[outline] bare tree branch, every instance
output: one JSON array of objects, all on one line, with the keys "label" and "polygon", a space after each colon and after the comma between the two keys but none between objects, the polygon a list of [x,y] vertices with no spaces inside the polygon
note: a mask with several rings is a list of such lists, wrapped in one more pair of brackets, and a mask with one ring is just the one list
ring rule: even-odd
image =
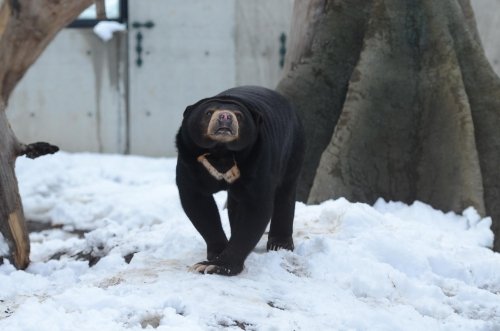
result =
[{"label": "bare tree branch", "polygon": [[103,0],[95,0],[96,12],[96,18],[99,20],[106,20],[107,18],[106,10],[105,5],[105,1]]}]

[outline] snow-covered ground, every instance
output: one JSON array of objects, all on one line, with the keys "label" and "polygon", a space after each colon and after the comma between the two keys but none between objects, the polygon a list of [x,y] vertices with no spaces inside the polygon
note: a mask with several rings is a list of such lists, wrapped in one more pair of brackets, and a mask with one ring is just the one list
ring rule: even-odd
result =
[{"label": "snow-covered ground", "polygon": [[[56,331],[61,330],[140,330],[144,329],[173,330],[415,330],[500,330],[500,256],[487,248],[492,242],[489,218],[481,219],[471,207],[459,215],[441,212],[421,203],[410,205],[380,201],[373,206],[349,202],[343,199],[312,206],[297,203],[295,227],[295,251],[265,252],[265,236],[247,260],[244,271],[235,277],[188,273],[189,266],[205,258],[205,244],[181,210],[174,179],[175,160],[108,155],[59,153],[34,160],[18,159],[16,167],[27,220],[52,223],[54,228],[31,233],[32,263],[26,271],[17,271],[7,262],[0,267],[0,330]],[[215,197],[222,210],[225,197],[223,193]],[[222,211],[225,225],[228,230],[226,212]]]}]

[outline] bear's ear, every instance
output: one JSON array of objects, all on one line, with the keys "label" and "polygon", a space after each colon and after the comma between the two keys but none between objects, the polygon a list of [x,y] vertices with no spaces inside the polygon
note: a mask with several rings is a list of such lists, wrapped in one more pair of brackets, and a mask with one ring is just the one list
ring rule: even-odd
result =
[{"label": "bear's ear", "polygon": [[185,118],[190,115],[191,112],[203,103],[208,100],[209,100],[209,98],[205,98],[205,99],[200,100],[194,104],[186,107],[185,112],[184,110],[183,117]]},{"label": "bear's ear", "polygon": [[183,117],[186,118],[192,111],[195,107],[195,105],[189,105],[191,106],[187,106],[183,114]]}]

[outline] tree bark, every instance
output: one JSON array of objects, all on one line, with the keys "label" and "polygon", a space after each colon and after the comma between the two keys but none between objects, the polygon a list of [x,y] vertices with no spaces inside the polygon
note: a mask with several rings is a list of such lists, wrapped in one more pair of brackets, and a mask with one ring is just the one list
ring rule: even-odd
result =
[{"label": "tree bark", "polygon": [[[298,182],[297,198],[301,201],[307,201],[312,184],[321,155],[329,142],[342,109],[345,98],[348,83],[360,54],[370,9],[366,1],[336,1],[312,0],[310,1],[295,1],[292,27],[284,69],[285,75],[278,85],[277,90],[288,97],[296,107],[302,118],[307,139],[307,146],[303,170]],[[342,35],[332,36],[332,31],[342,31]]]},{"label": "tree bark", "polygon": [[14,166],[16,157],[25,154],[29,157],[35,157],[56,151],[57,147],[42,143],[26,145],[19,142],[12,131],[5,114],[6,108],[11,92],[30,66],[38,57],[58,31],[74,20],[79,13],[92,4],[93,0],[5,0],[0,3],[0,230],[9,245],[12,262],[17,268],[24,269],[29,263],[29,257],[30,245],[14,170]]},{"label": "tree bark", "polygon": [[[289,61],[288,73],[277,88],[293,100],[303,116],[310,145],[316,145],[316,137],[321,137],[316,150],[310,152],[302,188],[310,203],[316,203],[332,198],[345,197],[351,200],[372,203],[379,197],[410,203],[418,199],[440,209],[460,212],[472,205],[483,215],[493,216],[494,250],[500,250],[500,171],[500,81],[488,63],[478,37],[473,13],[468,0],[403,0],[346,1],[319,1],[296,5],[295,19],[299,27],[304,25],[304,12],[314,12],[316,25],[306,20],[311,33],[292,33],[291,39],[307,40],[310,35],[317,36],[316,45],[295,43]],[[359,33],[353,34],[351,26],[332,25],[328,21],[337,16],[360,23]],[[354,67],[339,78],[331,73],[346,65],[348,59],[357,59]],[[324,86],[328,78],[338,87],[327,92]],[[328,57],[330,51],[342,54],[343,58]],[[320,122],[335,123],[333,131]],[[328,107],[337,111],[326,116],[324,110]],[[337,49],[329,49],[330,44],[337,44]],[[350,47],[339,45],[339,39]],[[329,95],[318,98],[317,93]],[[328,143],[322,140],[329,134]],[[321,77],[329,70],[326,78]]]},{"label": "tree bark", "polygon": [[96,12],[96,18],[99,20],[106,20],[107,18],[105,3],[105,1],[103,0],[95,0]]},{"label": "tree bark", "polygon": [[29,257],[30,247],[20,197],[18,191],[17,181],[14,171],[14,163],[16,158],[18,143],[9,125],[5,115],[4,106],[0,104],[0,221],[0,230],[9,245],[12,256],[13,263],[16,267],[25,269],[29,262]]}]

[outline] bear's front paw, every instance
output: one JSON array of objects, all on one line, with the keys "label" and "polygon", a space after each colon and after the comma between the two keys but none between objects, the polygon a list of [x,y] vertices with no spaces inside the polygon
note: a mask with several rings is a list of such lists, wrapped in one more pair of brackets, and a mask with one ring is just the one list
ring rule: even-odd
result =
[{"label": "bear's front paw", "polygon": [[277,251],[281,249],[289,250],[292,251],[294,250],[294,246],[293,239],[292,237],[284,238],[286,239],[274,237],[269,237],[268,239],[267,246],[267,250],[270,251]]},{"label": "bear's front paw", "polygon": [[205,261],[194,264],[193,266],[189,268],[190,271],[205,274],[216,274],[228,276],[233,276],[239,274],[243,269],[243,265],[236,265],[230,264],[232,265],[225,264],[220,261]]},{"label": "bear's front paw", "polygon": [[215,243],[207,244],[207,260],[210,261],[216,260],[218,257],[226,247],[227,246],[227,242],[224,242],[220,243]]}]

